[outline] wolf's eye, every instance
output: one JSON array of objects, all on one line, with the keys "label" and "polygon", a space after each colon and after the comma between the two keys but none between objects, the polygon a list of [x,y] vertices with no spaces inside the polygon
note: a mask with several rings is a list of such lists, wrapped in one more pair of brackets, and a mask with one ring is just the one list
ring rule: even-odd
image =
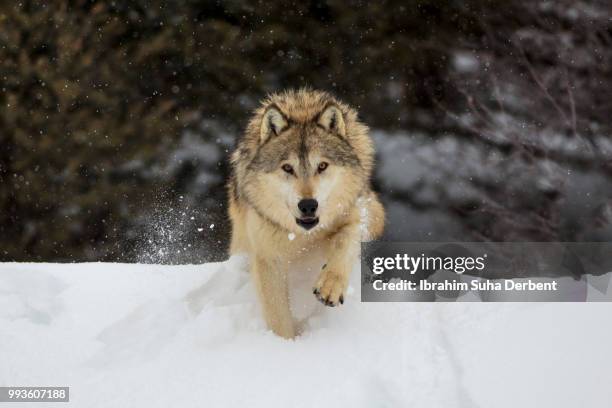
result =
[{"label": "wolf's eye", "polygon": [[321,173],[327,169],[328,167],[328,163],[326,162],[320,162],[318,166],[318,172]]},{"label": "wolf's eye", "polygon": [[294,174],[294,172],[293,167],[289,164],[285,164],[282,166],[282,170],[289,174]]}]

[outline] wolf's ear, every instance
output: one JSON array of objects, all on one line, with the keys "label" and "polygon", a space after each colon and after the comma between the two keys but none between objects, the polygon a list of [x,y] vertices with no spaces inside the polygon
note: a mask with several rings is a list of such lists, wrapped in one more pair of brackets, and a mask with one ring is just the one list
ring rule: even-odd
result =
[{"label": "wolf's ear", "polygon": [[266,141],[270,136],[280,134],[284,129],[288,127],[288,122],[285,117],[275,106],[270,106],[266,111],[263,116],[261,125],[260,134],[260,142],[262,143]]},{"label": "wolf's ear", "polygon": [[327,130],[331,132],[335,132],[341,136],[346,136],[346,131],[344,119],[343,115],[340,109],[335,105],[330,105],[318,116],[318,124]]}]

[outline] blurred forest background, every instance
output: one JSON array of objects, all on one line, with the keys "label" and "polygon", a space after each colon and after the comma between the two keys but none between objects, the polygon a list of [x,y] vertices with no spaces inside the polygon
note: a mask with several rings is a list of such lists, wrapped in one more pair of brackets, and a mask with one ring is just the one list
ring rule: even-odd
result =
[{"label": "blurred forest background", "polygon": [[379,153],[374,183],[389,212],[386,240],[603,241],[612,239],[612,4],[607,0],[575,1],[344,1],[262,2],[177,0],[173,1],[23,1],[0,5],[0,261],[104,261],[188,263],[224,259],[228,236],[224,182],[228,171],[226,160],[253,109],[268,92],[304,86],[328,90],[359,109],[362,118],[371,128]]}]

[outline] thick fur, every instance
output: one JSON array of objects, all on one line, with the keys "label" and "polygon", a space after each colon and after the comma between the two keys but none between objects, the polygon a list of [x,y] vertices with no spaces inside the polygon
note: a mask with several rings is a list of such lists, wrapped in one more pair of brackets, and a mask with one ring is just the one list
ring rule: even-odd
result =
[{"label": "thick fur", "polygon": [[[255,112],[236,150],[231,157],[232,175],[228,184],[229,200],[229,214],[232,224],[231,253],[245,253],[249,255],[251,271],[258,290],[266,323],[276,334],[291,339],[297,334],[289,304],[288,275],[292,266],[316,252],[323,252],[325,263],[313,288],[314,295],[327,306],[336,306],[343,303],[350,271],[358,256],[360,240],[375,239],[382,234],[384,223],[384,209],[370,186],[374,152],[367,127],[359,122],[356,111],[325,92],[304,90],[290,91],[269,96]],[[298,201],[312,197],[318,201],[317,215],[320,222],[308,231],[295,221],[300,217]],[[286,172],[289,165],[293,172]]]}]

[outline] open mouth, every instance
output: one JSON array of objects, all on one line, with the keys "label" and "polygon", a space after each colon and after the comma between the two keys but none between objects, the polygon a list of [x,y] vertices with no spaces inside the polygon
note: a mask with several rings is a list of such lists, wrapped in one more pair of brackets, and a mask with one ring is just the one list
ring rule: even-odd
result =
[{"label": "open mouth", "polygon": [[312,228],[317,225],[319,221],[319,217],[305,217],[303,218],[296,218],[296,223],[306,230],[308,230]]}]

